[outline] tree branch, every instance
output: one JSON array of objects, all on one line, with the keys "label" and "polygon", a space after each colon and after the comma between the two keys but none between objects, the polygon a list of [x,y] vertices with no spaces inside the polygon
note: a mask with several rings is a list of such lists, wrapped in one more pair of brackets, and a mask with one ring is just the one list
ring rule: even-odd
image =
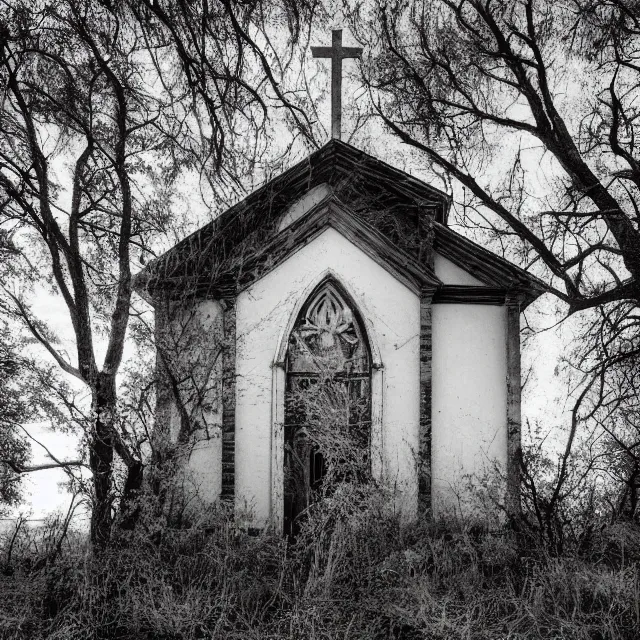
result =
[{"label": "tree branch", "polygon": [[61,468],[67,469],[74,466],[87,466],[80,460],[76,460],[39,464],[41,465],[21,466],[10,460],[0,458],[0,462],[6,465],[18,474],[24,474],[48,469]]}]

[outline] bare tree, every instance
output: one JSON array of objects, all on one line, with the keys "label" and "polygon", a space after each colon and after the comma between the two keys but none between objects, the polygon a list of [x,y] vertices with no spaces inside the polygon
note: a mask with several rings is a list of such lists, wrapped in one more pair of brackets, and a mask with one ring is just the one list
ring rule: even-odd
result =
[{"label": "bare tree", "polygon": [[[637,88],[634,46],[636,25],[633,12],[623,2],[599,3],[489,2],[435,0],[421,3],[377,5],[379,44],[365,70],[379,114],[400,140],[422,151],[428,160],[446,169],[465,189],[466,207],[494,213],[496,233],[515,235],[524,241],[523,256],[544,265],[551,288],[574,312],[621,299],[637,303],[640,254],[634,150],[634,99]],[[572,64],[582,80],[593,74],[589,94],[582,88],[576,98],[584,113],[571,110],[578,105],[562,94],[578,90],[569,84],[572,70]],[[529,166],[534,157],[555,183],[539,185]],[[492,175],[488,165],[498,153],[504,179],[491,184]],[[544,193],[536,197],[541,185]]]},{"label": "bare tree", "polygon": [[572,358],[581,405],[575,410],[562,465],[566,465],[579,426],[609,410],[614,397],[635,404],[637,384],[631,372],[640,369],[639,307],[640,297],[640,167],[636,148],[638,132],[640,13],[635,3],[625,1],[573,0],[557,3],[544,0],[520,0],[516,2],[464,0],[424,0],[420,2],[375,2],[366,12],[345,2],[354,32],[370,53],[363,63],[363,79],[370,91],[372,108],[396,137],[415,151],[427,165],[453,178],[457,223],[494,244],[544,280],[570,314],[576,314],[581,337]]},{"label": "bare tree", "polygon": [[[54,4],[8,0],[0,7],[0,225],[12,248],[10,277],[2,281],[2,312],[22,325],[65,373],[79,381],[91,394],[91,412],[84,411],[72,400],[60,398],[85,431],[93,486],[92,541],[100,547],[109,541],[114,505],[114,455],[126,465],[123,508],[142,486],[144,465],[139,446],[132,446],[118,414],[118,374],[123,358],[132,298],[132,261],[152,257],[151,241],[171,226],[171,188],[183,171],[195,169],[208,178],[213,172],[238,185],[240,170],[251,166],[251,145],[245,144],[241,160],[231,152],[233,140],[251,141],[265,125],[264,74],[269,64],[256,43],[253,23],[263,29],[271,14],[260,4],[63,0]],[[35,310],[33,295],[46,293],[62,297],[72,327],[75,355],[69,355],[45,318]],[[269,10],[289,17],[294,41],[304,4],[283,4]],[[297,110],[281,95],[277,95],[294,114]],[[277,78],[270,74],[270,86],[277,90]]]},{"label": "bare tree", "polygon": [[[28,461],[30,453],[29,443],[25,435],[21,432],[19,427],[30,418],[30,413],[21,390],[23,381],[22,374],[21,360],[16,350],[16,345],[5,339],[0,339],[0,461],[2,465],[0,469],[0,515],[3,515],[6,508],[18,502],[20,498],[20,476],[15,473],[15,469],[24,467]],[[5,333],[7,328],[6,323],[1,323],[0,328]]]}]

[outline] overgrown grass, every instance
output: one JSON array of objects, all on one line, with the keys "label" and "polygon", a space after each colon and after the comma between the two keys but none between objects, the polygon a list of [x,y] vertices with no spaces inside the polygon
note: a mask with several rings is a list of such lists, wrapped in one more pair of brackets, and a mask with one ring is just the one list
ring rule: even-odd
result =
[{"label": "overgrown grass", "polygon": [[404,524],[374,501],[359,501],[357,510],[335,496],[312,510],[295,544],[267,532],[255,536],[247,535],[222,514],[212,514],[187,530],[168,530],[153,542],[139,534],[120,539],[101,555],[92,555],[88,546],[77,537],[49,561],[24,545],[0,578],[0,637],[10,640],[41,638],[59,639],[118,638],[190,639],[194,638],[405,639],[625,638],[636,640],[640,635],[640,579],[638,559],[628,540],[640,540],[638,528],[625,529],[625,542],[617,545],[604,535],[586,552],[553,557],[531,540],[505,532],[493,532],[463,522]]}]

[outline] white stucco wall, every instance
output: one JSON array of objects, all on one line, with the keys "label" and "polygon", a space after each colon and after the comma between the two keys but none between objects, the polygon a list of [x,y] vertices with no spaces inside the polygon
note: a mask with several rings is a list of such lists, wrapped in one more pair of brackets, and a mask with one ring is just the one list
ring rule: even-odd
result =
[{"label": "white stucco wall", "polygon": [[466,271],[462,269],[446,258],[436,253],[434,255],[434,270],[436,275],[444,284],[451,285],[483,286],[484,283]]},{"label": "white stucco wall", "polygon": [[479,490],[485,480],[496,480],[493,471],[495,462],[504,470],[507,452],[506,411],[506,315],[505,306],[449,304],[435,304],[433,308],[432,413],[432,492],[435,515],[454,509],[468,513],[473,510],[474,495],[464,489],[469,481]]},{"label": "white stucco wall", "polygon": [[331,186],[326,183],[323,183],[314,187],[308,191],[288,208],[282,216],[278,226],[278,231],[281,231],[288,226],[301,217],[316,205],[329,196],[332,192]]},{"label": "white stucco wall", "polygon": [[271,469],[273,366],[280,340],[302,293],[320,282],[329,269],[355,300],[362,314],[373,328],[370,340],[378,345],[384,376],[382,405],[383,477],[397,488],[401,508],[415,512],[417,501],[416,459],[419,422],[419,298],[415,294],[334,229],[328,229],[238,296],[237,305],[236,458],[236,505],[241,509],[246,506],[253,510],[255,526],[263,524],[270,518],[271,490],[271,473],[282,473],[282,469]]},{"label": "white stucco wall", "polygon": [[[187,447],[188,464],[185,469],[184,482],[192,500],[194,492],[205,505],[216,501],[220,494],[222,482],[222,440],[221,436],[222,414],[221,392],[222,386],[222,360],[220,351],[222,338],[222,309],[219,301],[203,300],[181,311],[174,311],[169,326],[170,337],[164,346],[166,360],[173,364],[175,378],[182,381],[179,386],[181,398],[192,425],[197,425],[189,440]],[[180,425],[180,417],[176,401],[171,399],[170,414],[170,430],[172,441],[176,442]],[[197,508],[197,498],[192,504]]]}]

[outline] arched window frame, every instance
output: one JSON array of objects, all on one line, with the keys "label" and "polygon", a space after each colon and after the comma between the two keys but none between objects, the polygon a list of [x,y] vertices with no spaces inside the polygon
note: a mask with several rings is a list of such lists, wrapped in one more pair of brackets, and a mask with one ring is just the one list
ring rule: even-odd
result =
[{"label": "arched window frame", "polygon": [[302,309],[315,291],[328,281],[336,284],[346,301],[357,313],[369,347],[371,374],[371,472],[374,479],[382,480],[384,472],[383,435],[383,408],[384,368],[378,344],[373,326],[368,317],[366,305],[359,295],[354,293],[342,278],[331,269],[327,269],[315,279],[302,291],[289,316],[289,320],[280,335],[273,364],[271,434],[271,506],[270,515],[271,525],[275,531],[283,532],[284,496],[284,422],[286,379],[286,360],[289,338]]},{"label": "arched window frame", "polygon": [[[326,278],[310,294],[299,312],[295,323],[290,332],[285,360],[285,367],[288,375],[321,375],[323,363],[335,374],[345,376],[366,374],[370,372],[372,360],[370,347],[364,322],[359,310],[338,282],[332,278]],[[338,344],[342,351],[349,351],[349,343],[353,348],[349,358],[343,353],[345,359],[341,364],[336,361],[322,363],[318,354],[314,354],[310,342],[322,341],[326,337],[332,338],[332,346]],[[319,305],[327,306],[327,300],[340,307],[340,318],[334,318],[331,326],[317,317]],[[292,362],[292,351],[297,345],[301,346],[298,352],[299,362]],[[310,357],[304,358],[302,351],[306,349]],[[309,362],[307,367],[303,366],[305,358]]]}]

